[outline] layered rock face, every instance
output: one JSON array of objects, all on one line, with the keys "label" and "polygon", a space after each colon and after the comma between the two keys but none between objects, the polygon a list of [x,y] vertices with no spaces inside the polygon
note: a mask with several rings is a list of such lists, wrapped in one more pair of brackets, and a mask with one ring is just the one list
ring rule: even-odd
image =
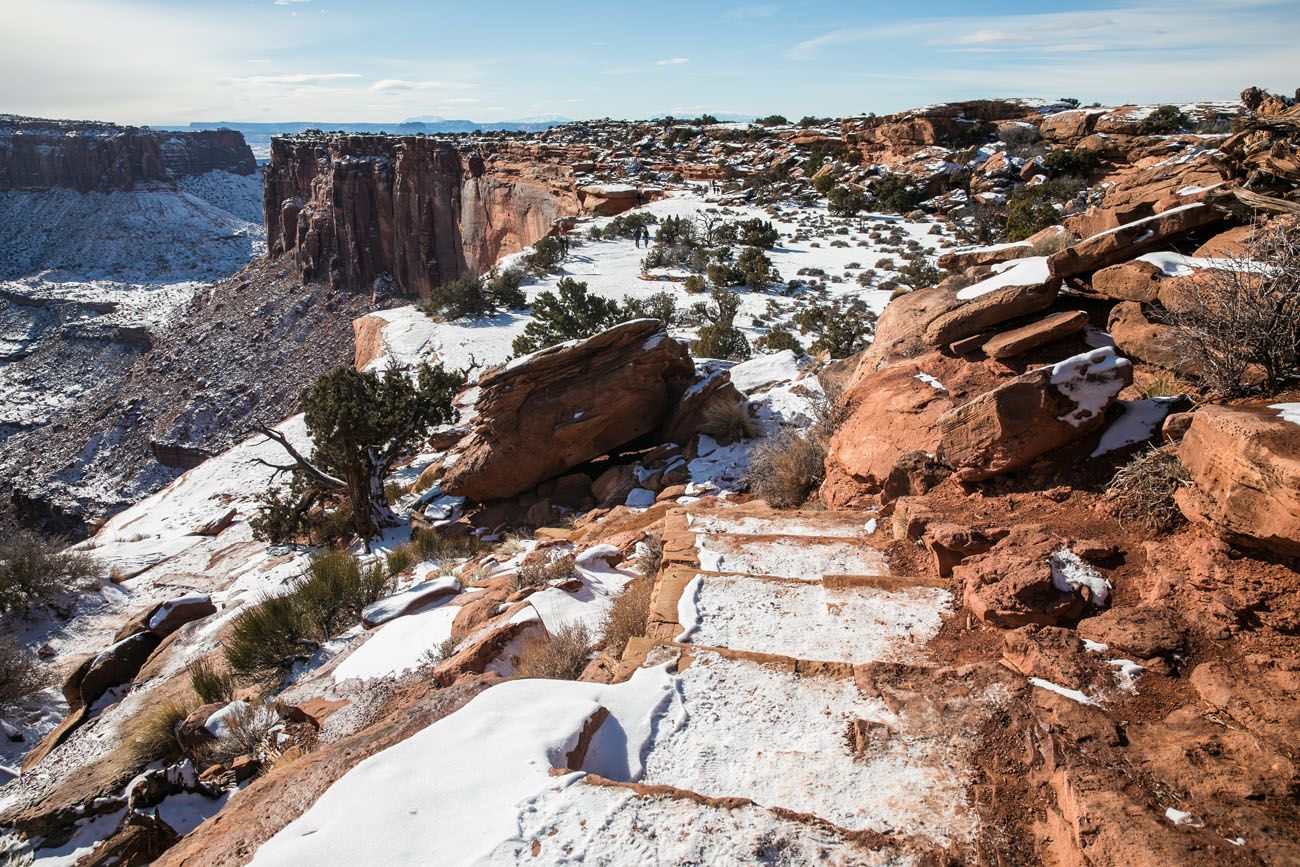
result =
[{"label": "layered rock face", "polygon": [[848,120],[844,122],[842,132],[844,143],[859,149],[865,156],[886,163],[902,159],[928,146],[960,144],[980,122],[1036,119],[1038,113],[1028,104],[1014,100],[972,100],[938,105],[887,116]]},{"label": "layered rock face", "polygon": [[463,154],[452,144],[414,136],[308,135],[274,139],[265,181],[264,203],[270,256],[292,255],[305,280],[325,280],[334,288],[350,291],[369,289],[378,279],[390,276],[406,295],[427,297],[433,288],[467,273],[484,273],[502,256],[521,249],[549,233],[559,218],[577,213],[580,208],[566,154],[548,154],[505,146],[489,153]]},{"label": "layered rock face", "polygon": [[178,178],[218,170],[247,176],[257,172],[256,160],[240,133],[228,130],[172,133],[100,123],[55,121],[0,115],[0,191],[68,188],[83,192],[105,192],[157,188],[174,188]]}]

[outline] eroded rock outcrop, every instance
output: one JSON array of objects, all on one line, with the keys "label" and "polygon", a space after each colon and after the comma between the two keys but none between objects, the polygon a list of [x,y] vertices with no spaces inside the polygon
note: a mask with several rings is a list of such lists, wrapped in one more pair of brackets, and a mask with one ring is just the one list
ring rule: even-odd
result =
[{"label": "eroded rock outcrop", "polygon": [[586,340],[556,345],[516,360],[482,377],[474,428],[443,480],[443,489],[450,494],[483,501],[513,496],[656,429],[675,407],[682,392],[694,379],[694,369],[686,347],[668,336],[659,320],[635,320],[615,327]]},{"label": "eroded rock outcrop", "polygon": [[466,273],[483,274],[502,256],[521,249],[550,233],[557,219],[581,211],[571,168],[561,159],[512,150],[507,144],[494,151],[466,153],[449,143],[416,136],[338,135],[298,135],[274,139],[265,178],[264,205],[270,256],[293,255],[304,280],[323,280],[341,291],[369,290],[379,279],[391,277],[405,295],[427,297],[432,289]]}]

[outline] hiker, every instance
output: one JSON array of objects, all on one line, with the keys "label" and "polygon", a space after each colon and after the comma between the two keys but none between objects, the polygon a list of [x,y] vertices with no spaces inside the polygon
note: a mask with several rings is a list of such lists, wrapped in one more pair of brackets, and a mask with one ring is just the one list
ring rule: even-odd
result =
[{"label": "hiker", "polygon": [[634,230],[634,243],[637,248],[640,248],[642,235],[645,227],[637,226]]},{"label": "hiker", "polygon": [[563,257],[567,257],[569,253],[569,240],[566,233],[562,230],[558,235],[558,239],[560,244],[561,253]]}]

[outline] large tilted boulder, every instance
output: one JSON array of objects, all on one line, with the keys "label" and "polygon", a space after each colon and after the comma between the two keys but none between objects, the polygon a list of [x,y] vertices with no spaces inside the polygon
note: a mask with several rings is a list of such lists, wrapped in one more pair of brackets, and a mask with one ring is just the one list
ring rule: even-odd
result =
[{"label": "large tilted boulder", "polygon": [[1050,367],[1030,371],[946,413],[938,422],[940,434],[939,455],[963,481],[977,481],[1027,466],[1036,458],[1079,439],[1103,424],[1106,409],[1112,404],[1121,390],[1132,382],[1132,364],[1107,346],[1068,359]]},{"label": "large tilted boulder", "polygon": [[1267,549],[1288,556],[1300,556],[1300,422],[1300,404],[1287,404],[1289,411],[1263,406],[1247,407],[1209,406],[1196,411],[1179,447],[1179,457],[1194,483],[1177,493],[1178,506],[1190,520],[1208,524],[1220,534],[1237,543]]},{"label": "large tilted boulder", "polygon": [[994,266],[995,274],[955,293],[955,304],[926,323],[922,332],[924,341],[930,346],[941,347],[974,335],[1012,319],[1045,310],[1056,300],[1060,282],[1049,274],[1047,257],[1030,257]]},{"label": "large tilted boulder", "polygon": [[1225,217],[1222,212],[1204,203],[1193,202],[1173,207],[1160,213],[1100,232],[1066,249],[1051,255],[1048,260],[1051,275],[1058,279],[1066,279],[1096,271],[1129,260],[1142,253],[1159,247],[1171,240],[1201,227],[1224,221]]},{"label": "large tilted boulder", "polygon": [[557,345],[515,360],[487,374],[481,381],[474,426],[455,463],[448,469],[442,483],[445,492],[482,502],[516,495],[657,429],[676,406],[684,390],[694,380],[694,367],[686,347],[668,336],[659,320],[637,320],[619,325],[588,339]]},{"label": "large tilted boulder", "polygon": [[953,569],[953,576],[963,592],[963,603],[975,617],[990,625],[1012,629],[1031,624],[1047,626],[1077,620],[1090,605],[1102,606],[1108,603],[1110,584],[1091,567],[1071,552],[1059,538],[1045,527],[1037,525],[1022,525],[1012,528],[1008,535],[984,553],[970,558]]}]

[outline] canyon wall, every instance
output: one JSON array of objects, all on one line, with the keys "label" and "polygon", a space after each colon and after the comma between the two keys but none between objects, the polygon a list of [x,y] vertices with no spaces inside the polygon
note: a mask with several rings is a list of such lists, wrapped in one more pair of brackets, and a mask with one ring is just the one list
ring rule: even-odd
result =
[{"label": "canyon wall", "polygon": [[269,256],[292,255],[305,281],[324,280],[337,289],[351,291],[371,289],[377,279],[390,275],[405,295],[427,297],[436,286],[468,273],[484,273],[503,255],[522,249],[549,233],[557,220],[578,213],[579,203],[568,153],[506,143],[463,152],[451,143],[421,137],[332,134],[308,134],[274,139],[263,185]]},{"label": "canyon wall", "polygon": [[250,176],[257,171],[256,160],[240,133],[229,130],[193,132],[169,132],[93,122],[56,121],[0,115],[0,191],[68,188],[83,192],[128,191],[143,188],[174,188],[177,178],[217,170]]}]

